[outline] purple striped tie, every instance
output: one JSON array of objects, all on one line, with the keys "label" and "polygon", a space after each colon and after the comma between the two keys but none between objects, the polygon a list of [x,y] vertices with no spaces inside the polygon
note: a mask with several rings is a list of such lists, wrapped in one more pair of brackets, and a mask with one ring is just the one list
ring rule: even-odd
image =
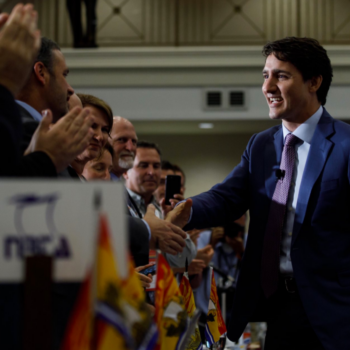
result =
[{"label": "purple striped tie", "polygon": [[278,286],[279,270],[280,254],[281,236],[284,222],[289,191],[293,174],[293,170],[295,161],[295,145],[301,140],[292,134],[288,134],[285,139],[285,141],[280,168],[283,175],[277,182],[270,207],[268,221],[264,239],[262,258],[262,267],[261,280],[264,293],[267,298],[274,294],[277,290]]}]

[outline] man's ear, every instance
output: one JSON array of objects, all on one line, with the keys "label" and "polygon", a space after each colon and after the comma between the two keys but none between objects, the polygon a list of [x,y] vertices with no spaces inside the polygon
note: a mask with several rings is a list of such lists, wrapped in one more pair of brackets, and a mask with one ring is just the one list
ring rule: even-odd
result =
[{"label": "man's ear", "polygon": [[323,79],[324,78],[320,75],[321,76],[316,76],[311,78],[310,81],[310,86],[309,91],[315,93],[320,87],[322,83]]},{"label": "man's ear", "polygon": [[123,176],[125,180],[128,180],[128,172],[127,170],[124,174],[123,172]]},{"label": "man's ear", "polygon": [[41,62],[36,62],[34,65],[34,74],[36,78],[42,85],[46,85],[47,82],[47,78],[49,73],[46,66]]}]

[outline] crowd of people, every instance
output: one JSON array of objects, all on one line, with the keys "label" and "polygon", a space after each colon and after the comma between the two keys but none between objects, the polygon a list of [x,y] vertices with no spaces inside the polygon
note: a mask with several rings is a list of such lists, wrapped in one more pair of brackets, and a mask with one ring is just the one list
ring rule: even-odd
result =
[{"label": "crowd of people", "polygon": [[[143,286],[149,288],[153,274],[141,274],[142,270],[151,266],[150,257],[157,248],[163,253],[176,275],[188,271],[192,288],[200,288],[202,272],[213,263],[219,281],[222,277],[233,282],[229,291],[230,321],[228,337],[236,341],[249,321],[268,321],[266,350],[295,349],[334,349],[350,347],[347,330],[350,323],[349,251],[350,135],[349,126],[332,118],[324,107],[333,75],[330,61],[325,50],[316,40],[307,38],[287,38],[266,44],[263,51],[265,58],[263,93],[269,106],[270,118],[282,120],[282,126],[276,126],[252,137],[239,164],[224,181],[207,192],[185,200],[185,174],[181,168],[162,158],[161,148],[150,141],[139,141],[132,122],[114,114],[108,104],[99,97],[83,94],[76,94],[66,79],[69,72],[64,56],[56,42],[41,36],[37,26],[37,14],[32,5],[15,5],[11,14],[0,14],[0,119],[3,160],[0,165],[0,177],[68,178],[83,182],[92,180],[121,181],[125,184],[125,217],[127,221],[129,248]],[[20,341],[20,309],[12,307],[17,303],[18,292],[11,285],[0,289],[0,322],[6,349],[17,349]],[[59,347],[69,315],[69,308],[63,307],[55,325],[55,347]],[[165,182],[168,175],[180,175],[181,188],[166,205]],[[65,285],[55,296],[61,306],[63,299],[72,306],[78,290]],[[245,213],[250,210],[249,232],[247,237]],[[148,293],[148,307],[152,310],[152,293]]]},{"label": "crowd of people", "polygon": [[[159,147],[154,143],[138,140],[134,127],[130,121],[122,117],[114,116],[110,106],[98,97],[86,94],[76,94],[66,79],[69,72],[64,56],[57,43],[40,35],[40,31],[36,28],[37,14],[31,5],[17,5],[10,16],[2,13],[1,18],[0,46],[1,54],[0,64],[1,112],[2,137],[3,146],[11,149],[5,158],[6,166],[1,166],[0,174],[4,177],[66,178],[84,182],[93,180],[120,181],[125,182],[125,203],[128,226],[129,248],[142,284],[146,288],[150,286],[154,274],[146,275],[140,272],[150,266],[149,259],[152,249],[160,249],[175,273],[184,273],[188,264],[188,271],[194,286],[199,283],[196,278],[209,263],[214,253],[210,245],[197,250],[196,245],[197,232],[189,234],[165,219],[172,206],[165,204],[165,177],[170,174],[181,176],[181,190],[172,200],[172,205],[184,199],[185,185],[185,174],[180,167],[162,159]],[[21,320],[17,320],[13,325],[9,321],[6,326],[10,333],[7,339],[8,348],[15,348],[19,341],[13,329]],[[69,314],[63,315],[55,335],[57,347],[62,337]],[[71,290],[65,289],[70,305],[76,296],[77,288]],[[149,293],[149,306],[152,310],[152,293]]]}]

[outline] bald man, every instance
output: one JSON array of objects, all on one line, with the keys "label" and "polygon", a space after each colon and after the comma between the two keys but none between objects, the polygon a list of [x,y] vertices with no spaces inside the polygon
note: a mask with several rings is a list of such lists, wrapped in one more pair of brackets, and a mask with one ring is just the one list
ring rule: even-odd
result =
[{"label": "bald man", "polygon": [[114,117],[113,126],[110,134],[111,134],[110,142],[114,150],[113,165],[111,174],[111,178],[115,180],[120,178],[124,172],[128,170],[133,167],[135,157],[137,142],[137,138],[136,133],[134,127],[131,122],[124,118],[118,116]]}]

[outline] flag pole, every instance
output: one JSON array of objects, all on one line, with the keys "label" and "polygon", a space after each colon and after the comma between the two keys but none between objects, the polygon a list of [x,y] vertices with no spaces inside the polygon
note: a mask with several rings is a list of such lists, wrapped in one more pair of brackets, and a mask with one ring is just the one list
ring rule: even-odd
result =
[{"label": "flag pole", "polygon": [[97,255],[99,235],[100,219],[100,215],[102,204],[102,191],[96,188],[93,197],[93,204],[95,223],[95,233],[96,231],[95,240],[95,244],[93,248],[94,252],[93,256],[94,256],[92,268],[91,284],[90,293],[90,308],[92,313],[91,330],[91,336],[92,334],[91,343],[91,350],[97,350],[98,346],[97,325],[95,315],[95,302],[97,299],[97,261],[98,263]]}]

